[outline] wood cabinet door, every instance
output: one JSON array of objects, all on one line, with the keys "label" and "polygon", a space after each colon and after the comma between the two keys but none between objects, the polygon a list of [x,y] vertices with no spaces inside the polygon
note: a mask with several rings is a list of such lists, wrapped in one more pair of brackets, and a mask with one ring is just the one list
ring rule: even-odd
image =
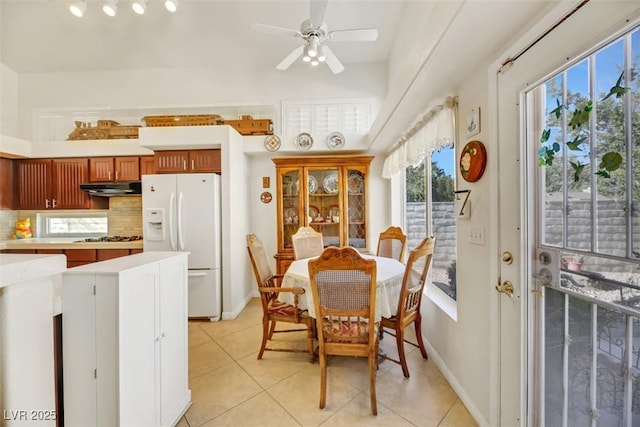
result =
[{"label": "wood cabinet door", "polygon": [[155,156],[142,156],[139,158],[140,162],[140,176],[145,175],[154,174],[156,173]]},{"label": "wood cabinet door", "polygon": [[156,168],[156,173],[178,173],[187,172],[187,166],[189,158],[189,151],[159,151],[155,152]]},{"label": "wood cabinet door", "polygon": [[13,169],[13,160],[5,158],[0,158],[0,209],[12,209],[13,207],[14,184]]},{"label": "wood cabinet door", "polygon": [[190,162],[189,169],[192,172],[212,172],[221,173],[221,154],[219,149],[212,149],[210,150],[193,150],[189,152],[189,158]]},{"label": "wood cabinet door", "polygon": [[48,159],[30,159],[26,160],[16,160],[14,164],[15,172],[15,185],[16,191],[14,195],[15,209],[34,210],[51,208],[52,198],[51,175],[52,165],[52,161]]},{"label": "wood cabinet door", "polygon": [[115,181],[136,181],[140,179],[139,157],[117,157],[114,159],[115,167]]},{"label": "wood cabinet door", "polygon": [[73,159],[53,159],[52,162],[52,207],[65,209],[72,208],[87,208],[91,207],[89,196],[85,191],[80,190],[80,184],[88,181],[89,177],[89,163],[87,159],[77,158]]},{"label": "wood cabinet door", "polygon": [[99,157],[95,158],[89,158],[89,170],[90,174],[89,178],[90,182],[102,182],[113,181],[115,176],[114,171],[114,159],[110,157]]}]

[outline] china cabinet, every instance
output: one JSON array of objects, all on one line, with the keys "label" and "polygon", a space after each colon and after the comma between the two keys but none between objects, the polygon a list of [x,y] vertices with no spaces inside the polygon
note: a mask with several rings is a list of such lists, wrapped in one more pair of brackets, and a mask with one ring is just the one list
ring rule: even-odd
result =
[{"label": "china cabinet", "polygon": [[324,246],[351,246],[366,252],[368,245],[368,220],[367,195],[369,166],[373,156],[317,156],[315,157],[290,157],[273,159],[276,169],[277,191],[277,240],[278,244],[276,258],[277,272],[282,275],[294,259],[291,236],[302,226],[310,226],[322,233]]}]

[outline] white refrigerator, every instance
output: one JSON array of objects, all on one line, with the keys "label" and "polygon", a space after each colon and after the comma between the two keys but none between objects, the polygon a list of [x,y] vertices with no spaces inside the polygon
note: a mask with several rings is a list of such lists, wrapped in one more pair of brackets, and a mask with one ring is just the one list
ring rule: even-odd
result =
[{"label": "white refrigerator", "polygon": [[220,176],[212,173],[191,173],[189,174],[158,174],[142,176],[142,199],[144,251],[180,251],[189,252],[188,261],[188,314],[190,318],[208,318],[212,321],[220,320],[222,308],[221,273]]}]

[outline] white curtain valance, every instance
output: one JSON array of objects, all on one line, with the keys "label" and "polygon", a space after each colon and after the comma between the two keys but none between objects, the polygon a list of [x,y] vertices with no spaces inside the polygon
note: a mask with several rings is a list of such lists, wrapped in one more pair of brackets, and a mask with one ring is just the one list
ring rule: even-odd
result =
[{"label": "white curtain valance", "polygon": [[455,110],[457,106],[457,97],[448,97],[444,103],[433,108],[425,114],[421,115],[417,121],[404,133],[385,160],[383,167],[382,177],[389,179],[393,175],[403,170],[409,166],[416,165],[435,150],[454,144],[455,128]]}]

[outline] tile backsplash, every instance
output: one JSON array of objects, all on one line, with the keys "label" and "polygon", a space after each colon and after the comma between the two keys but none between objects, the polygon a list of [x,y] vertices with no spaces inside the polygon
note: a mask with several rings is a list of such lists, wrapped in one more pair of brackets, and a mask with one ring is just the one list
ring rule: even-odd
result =
[{"label": "tile backsplash", "polygon": [[[111,197],[109,201],[108,218],[108,234],[124,236],[142,235],[142,197],[128,196],[126,197]],[[18,211],[14,210],[0,210],[0,240],[9,240],[15,231],[15,223],[17,219],[30,218],[33,235],[37,237],[37,215],[39,211],[25,210]],[[68,212],[82,212],[79,210],[67,211]]]}]

